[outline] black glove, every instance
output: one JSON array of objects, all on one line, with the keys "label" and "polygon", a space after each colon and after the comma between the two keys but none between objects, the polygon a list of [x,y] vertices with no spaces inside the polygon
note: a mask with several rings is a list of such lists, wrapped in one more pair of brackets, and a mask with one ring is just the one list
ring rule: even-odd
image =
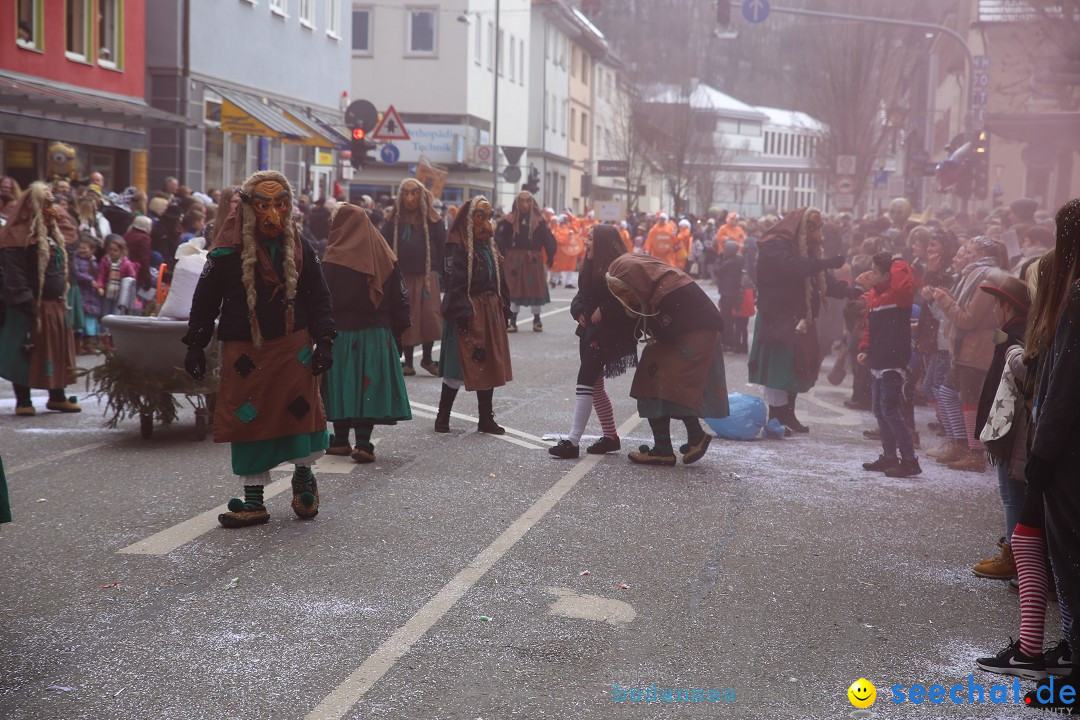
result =
[{"label": "black glove", "polygon": [[1024,472],[1025,478],[1029,486],[1040,491],[1044,489],[1052,480],[1055,473],[1055,463],[1047,460],[1036,455],[1031,455],[1026,463]]},{"label": "black glove", "polygon": [[471,317],[461,317],[456,322],[458,330],[463,333],[468,333],[470,328],[471,322]]},{"label": "black glove", "polygon": [[317,377],[331,368],[333,364],[333,339],[327,337],[317,341],[314,348],[313,357],[310,367],[313,375]]},{"label": "black glove", "polygon": [[839,255],[831,257],[819,259],[817,262],[820,269],[828,269],[833,270],[841,268],[845,262],[845,258]]},{"label": "black glove", "polygon": [[206,368],[207,364],[204,349],[193,345],[188,347],[184,362],[184,367],[187,373],[194,379],[200,381],[205,378]]}]

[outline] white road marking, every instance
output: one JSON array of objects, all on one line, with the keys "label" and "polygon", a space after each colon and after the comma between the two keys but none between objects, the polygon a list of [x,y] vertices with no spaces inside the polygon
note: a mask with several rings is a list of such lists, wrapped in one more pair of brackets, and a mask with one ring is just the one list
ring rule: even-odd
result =
[{"label": "white road marking", "polygon": [[[541,318],[547,317],[568,311],[568,307],[562,307],[539,314]],[[441,341],[435,341],[432,348],[433,352],[441,350]],[[553,300],[552,303],[564,303],[568,305],[572,302],[568,300]]]},{"label": "white road marking", "polygon": [[[526,440],[530,440],[536,443],[543,443],[544,441],[541,437],[528,433],[510,428],[506,428],[507,433]],[[414,411],[419,410],[429,414],[438,413],[438,407],[410,401],[410,404]],[[450,417],[466,420],[473,422],[478,422],[478,418],[452,411]],[[543,449],[546,445],[538,445],[536,449]],[[504,436],[494,436],[497,437],[506,437]]]},{"label": "white road marking", "polygon": [[[219,514],[228,511],[225,503],[117,551],[121,554],[135,554],[164,555],[210,531],[220,527],[217,518]],[[317,462],[313,469],[317,475],[336,474],[342,475],[349,474],[360,465],[347,456],[338,456],[324,455]],[[286,477],[275,481],[264,487],[264,499],[269,499],[291,488],[291,477],[294,467],[293,463],[285,463],[272,469],[272,473],[287,473]],[[375,445],[379,445],[379,437],[371,442]]]},{"label": "white road marking", "polygon": [[636,618],[636,611],[628,602],[589,594],[579,593],[568,588],[550,587],[545,590],[557,599],[549,605],[550,612],[564,617],[605,622],[612,625],[620,625],[627,624]]},{"label": "white road marking", "polygon": [[42,458],[38,460],[23,464],[7,470],[8,475],[13,475],[31,469],[40,465],[53,462],[105,446],[109,444],[105,442],[98,442],[85,445],[63,451],[59,453]]},{"label": "white road marking", "polygon": [[[535,450],[539,450],[546,449],[547,446],[536,445],[514,437],[511,433],[523,435],[527,434],[507,428],[507,435],[490,435],[490,437],[523,447]],[[416,409],[415,403],[413,406],[413,413],[414,417],[420,417],[430,419],[436,419],[436,414]],[[470,418],[454,413],[450,413],[455,417],[470,419],[475,421],[475,418]]]},{"label": "white road marking", "polygon": [[[440,590],[404,624],[387,639],[352,673],[309,713],[304,720],[338,720],[346,715],[367,693],[453,606],[470,589],[538,523],[604,456],[600,455],[588,455],[580,461]],[[635,414],[619,427],[619,435],[626,435],[636,427],[641,419]]]}]

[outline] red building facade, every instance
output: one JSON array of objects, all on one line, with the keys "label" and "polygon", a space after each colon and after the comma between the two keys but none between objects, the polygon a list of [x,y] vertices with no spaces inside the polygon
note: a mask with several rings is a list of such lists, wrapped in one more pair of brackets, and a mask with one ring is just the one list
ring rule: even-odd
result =
[{"label": "red building facade", "polygon": [[[145,50],[146,0],[5,0],[0,9],[0,174],[14,176],[21,184],[59,174],[84,179],[93,171],[103,172],[109,189],[119,190],[131,184],[144,186],[149,127],[176,127],[182,119],[148,107],[145,100],[146,55]],[[75,150],[74,165],[56,162],[50,149],[59,142]]]}]

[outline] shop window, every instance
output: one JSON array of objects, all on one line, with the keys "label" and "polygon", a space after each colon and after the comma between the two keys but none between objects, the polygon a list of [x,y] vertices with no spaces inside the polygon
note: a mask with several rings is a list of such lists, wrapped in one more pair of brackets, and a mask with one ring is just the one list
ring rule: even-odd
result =
[{"label": "shop window", "polygon": [[87,62],[88,58],[89,39],[91,27],[89,20],[89,0],[66,0],[66,54],[69,59]]},{"label": "shop window", "polygon": [[407,50],[407,55],[421,55],[432,56],[437,55],[436,37],[437,19],[437,11],[432,9],[408,8],[406,16]]},{"label": "shop window", "polygon": [[354,56],[372,56],[372,9],[367,7],[360,7],[354,6],[352,12],[352,48]]},{"label": "shop window", "polygon": [[34,50],[43,50],[43,0],[17,0],[17,29],[16,42],[22,48]]},{"label": "shop window", "polygon": [[99,64],[105,67],[116,69],[122,68],[122,39],[123,35],[122,10],[122,0],[98,0],[98,40],[99,46],[97,59]]}]

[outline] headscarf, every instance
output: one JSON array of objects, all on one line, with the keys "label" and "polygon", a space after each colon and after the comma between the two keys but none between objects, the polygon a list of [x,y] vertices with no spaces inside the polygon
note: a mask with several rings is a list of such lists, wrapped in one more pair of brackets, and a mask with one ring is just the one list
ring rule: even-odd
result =
[{"label": "headscarf", "polygon": [[405,178],[399,185],[393,208],[390,212],[388,220],[393,222],[392,250],[395,254],[398,252],[399,222],[401,215],[402,190],[408,185],[413,184],[420,188],[421,194],[419,212],[424,235],[425,249],[425,276],[431,273],[430,223],[441,222],[441,218],[434,206],[435,199],[432,193],[419,181],[414,178]]},{"label": "headscarf", "polygon": [[[267,251],[255,237],[255,214],[249,202],[241,202],[237,208],[229,212],[219,233],[215,236],[212,250],[229,249],[240,251],[242,258],[242,281],[245,288],[251,325],[252,343],[260,348],[262,339],[256,312],[257,292],[254,279],[256,266],[263,282],[272,288],[271,297],[284,291],[286,310],[286,333],[291,335],[293,328],[295,299],[298,279],[303,267],[303,249],[300,236],[291,217],[286,218],[282,224],[285,280],[278,276]],[[289,192],[291,202],[294,191],[288,180],[278,171],[261,171],[253,174],[246,180],[241,189],[249,197],[258,184],[265,181],[276,181]]]},{"label": "headscarf", "polygon": [[661,301],[673,291],[694,283],[693,279],[684,272],[652,256],[625,253],[613,260],[609,266],[606,277],[608,283],[633,292],[641,302],[643,315],[655,315]]},{"label": "headscarf", "polygon": [[[37,247],[38,299],[43,294],[46,269],[54,249],[60,261],[65,282],[64,298],[67,298],[70,285],[68,266],[68,257],[65,246],[65,234],[75,235],[74,223],[61,208],[53,205],[53,211],[57,213],[56,219],[48,219],[44,211],[45,201],[49,186],[42,182],[33,182],[17,201],[6,225],[0,228],[0,249]],[[42,320],[39,313],[38,324]],[[50,243],[56,247],[50,249]]]},{"label": "headscarf", "polygon": [[331,216],[331,227],[325,255],[322,263],[342,266],[366,276],[369,298],[375,308],[379,307],[384,299],[383,286],[388,278],[392,275],[397,257],[378,230],[373,225],[366,211],[354,205],[343,203],[335,208]]}]

